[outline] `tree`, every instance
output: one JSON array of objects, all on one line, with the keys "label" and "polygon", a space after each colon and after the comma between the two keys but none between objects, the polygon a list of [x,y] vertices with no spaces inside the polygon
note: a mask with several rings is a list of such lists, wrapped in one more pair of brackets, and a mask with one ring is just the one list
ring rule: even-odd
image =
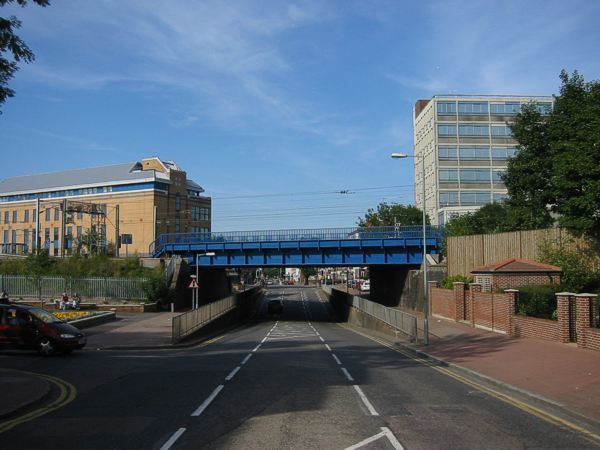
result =
[{"label": "tree", "polygon": [[561,226],[594,236],[600,236],[600,81],[586,82],[576,70],[570,77],[564,69],[560,75],[562,84],[553,109],[547,116],[541,115],[534,106],[524,107],[512,126],[513,133],[519,144],[519,150],[516,156],[509,161],[505,181],[509,196],[508,204],[521,212],[523,218],[529,217],[530,225],[546,226],[552,223],[550,212],[556,213],[558,222]]},{"label": "tree", "polygon": [[[377,206],[377,210],[369,208],[364,218],[359,218],[357,224],[361,227],[386,226],[403,225],[422,225],[422,211],[413,205],[390,204],[383,202]],[[429,224],[429,219],[426,215],[426,223]]]},{"label": "tree", "polygon": [[484,206],[478,210],[474,212],[455,217],[449,220],[445,227],[445,234],[448,236],[457,236],[477,234],[487,234],[504,232],[514,230],[513,221],[513,216],[514,212],[506,205],[501,203],[493,203]]},{"label": "tree", "polygon": [[[14,96],[14,91],[8,87],[8,82],[14,75],[18,68],[18,63],[22,61],[26,63],[30,63],[35,60],[35,55],[24,42],[14,32],[21,27],[21,22],[14,15],[7,18],[0,16],[0,106],[9,98]],[[14,2],[23,7],[27,5],[27,0],[0,0],[0,7]],[[31,0],[38,5],[44,7],[50,5],[49,0]]]}]

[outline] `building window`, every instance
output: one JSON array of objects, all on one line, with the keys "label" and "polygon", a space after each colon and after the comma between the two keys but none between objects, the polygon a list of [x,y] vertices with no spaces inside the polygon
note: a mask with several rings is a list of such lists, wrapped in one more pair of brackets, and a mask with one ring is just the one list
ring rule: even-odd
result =
[{"label": "building window", "polygon": [[438,149],[438,156],[440,160],[456,160],[458,155],[457,148],[456,146],[439,146]]},{"label": "building window", "polygon": [[4,244],[8,244],[9,242],[9,232],[8,230],[4,230],[3,233],[3,242]]},{"label": "building window", "polygon": [[520,111],[520,103],[499,103],[497,104],[490,104],[490,110],[491,114],[504,115],[517,115]]},{"label": "building window", "polygon": [[54,211],[54,221],[58,221],[60,217],[60,212],[59,208],[55,208]]},{"label": "building window", "polygon": [[57,227],[55,227],[53,231],[53,250],[54,256],[57,256],[59,252],[58,253],[59,247],[59,228]]},{"label": "building window", "polygon": [[473,192],[463,191],[460,195],[460,201],[462,206],[466,206],[481,205],[489,204],[491,201],[491,192]]},{"label": "building window", "polygon": [[509,198],[507,193],[493,193],[493,201],[496,202],[502,202]]},{"label": "building window", "polygon": [[9,223],[9,211],[5,211],[4,214],[4,223],[7,224]]},{"label": "building window", "polygon": [[505,173],[505,170],[493,170],[492,173],[492,181],[495,182],[503,182],[502,178]]},{"label": "building window", "polygon": [[458,110],[459,114],[488,114],[488,102],[459,102],[458,106]]},{"label": "building window", "polygon": [[44,231],[44,248],[48,250],[50,247],[50,230],[49,228],[45,228]]},{"label": "building window", "polygon": [[470,183],[491,182],[491,174],[490,170],[486,169],[460,169],[460,183]]},{"label": "building window", "polygon": [[200,208],[200,220],[207,221],[209,220],[209,209],[207,208]]},{"label": "building window", "polygon": [[440,191],[439,196],[439,200],[440,206],[458,206],[459,204],[459,196],[457,191]]},{"label": "building window", "polygon": [[460,160],[489,160],[490,156],[489,147],[466,147],[460,146]]},{"label": "building window", "polygon": [[540,114],[545,115],[549,115],[552,110],[552,103],[536,103],[536,107],[540,113]]},{"label": "building window", "polygon": [[506,160],[515,156],[517,149],[516,147],[492,147],[492,159],[495,160]]},{"label": "building window", "polygon": [[179,193],[176,193],[175,196],[175,210],[178,211],[180,210],[181,206],[181,198]]},{"label": "building window", "polygon": [[28,231],[27,229],[23,231],[23,251],[26,252],[28,251],[29,247],[29,229]]},{"label": "building window", "polygon": [[45,221],[48,222],[50,221],[50,209],[48,208],[46,208],[45,213]]},{"label": "building window", "polygon": [[441,136],[450,136],[455,137],[456,135],[456,125],[452,124],[451,125],[447,124],[438,124],[438,135]]},{"label": "building window", "polygon": [[440,182],[458,182],[458,170],[456,169],[440,169],[439,172],[439,178]]},{"label": "building window", "polygon": [[37,237],[36,230],[34,229],[31,230],[32,238],[32,249],[37,249]]},{"label": "building window", "polygon": [[459,136],[473,136],[477,137],[482,136],[489,136],[489,126],[486,124],[459,124]]},{"label": "building window", "polygon": [[29,221],[29,210],[27,209],[25,210],[24,211],[24,217],[23,221],[26,223],[30,222]]},{"label": "building window", "polygon": [[77,208],[77,218],[78,220],[82,220],[83,219],[83,215],[82,208],[83,207],[79,206]]},{"label": "building window", "polygon": [[491,128],[492,137],[498,137],[503,138],[508,137],[512,137],[512,132],[509,126],[505,125],[492,125]]},{"label": "building window", "polygon": [[440,115],[455,115],[456,113],[456,103],[454,102],[438,102],[437,105],[437,113]]},{"label": "building window", "polygon": [[12,223],[17,223],[18,219],[18,212],[19,211],[15,210],[13,211],[12,212]]}]

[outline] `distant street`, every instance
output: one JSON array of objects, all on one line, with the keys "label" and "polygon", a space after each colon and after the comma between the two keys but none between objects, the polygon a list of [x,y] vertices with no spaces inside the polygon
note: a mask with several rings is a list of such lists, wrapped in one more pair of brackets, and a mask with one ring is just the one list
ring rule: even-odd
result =
[{"label": "distant street", "polygon": [[[208,344],[187,349],[142,351],[98,351],[91,348],[68,356],[45,358],[26,352],[0,352],[0,367],[55,376],[72,384],[78,389],[74,401],[48,415],[23,423],[0,435],[0,448],[45,449],[162,449],[234,448],[245,449],[273,448],[394,449],[469,448],[591,448],[595,445],[575,432],[551,424],[335,323],[322,292],[309,288],[270,286],[261,307],[258,321],[237,329]],[[269,300],[283,300],[283,312],[280,316],[268,315]]]}]

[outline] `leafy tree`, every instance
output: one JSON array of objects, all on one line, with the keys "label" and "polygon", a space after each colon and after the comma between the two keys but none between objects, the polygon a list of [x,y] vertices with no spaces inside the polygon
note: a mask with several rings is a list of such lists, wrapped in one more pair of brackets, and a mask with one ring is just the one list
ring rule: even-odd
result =
[{"label": "leafy tree", "polygon": [[[363,218],[359,218],[357,224],[361,227],[404,225],[422,225],[422,211],[416,207],[411,205],[406,206],[401,204],[390,204],[383,202],[378,205],[376,210],[369,208]],[[429,224],[429,219],[426,215],[426,223]]]},{"label": "leafy tree", "polygon": [[519,150],[516,156],[510,160],[504,180],[509,194],[508,204],[519,211],[523,220],[528,220],[531,227],[544,227],[552,223],[550,212],[556,213],[560,226],[600,237],[600,81],[586,82],[576,70],[570,77],[564,69],[560,75],[562,84],[553,109],[547,116],[541,115],[534,106],[524,107],[512,126],[513,133],[519,144]]},{"label": "leafy tree", "polygon": [[[14,16],[7,17],[0,17],[0,106],[9,98],[14,96],[14,91],[8,87],[8,82],[14,75],[18,68],[18,63],[22,61],[28,63],[34,61],[35,55],[24,42],[14,32],[21,27],[21,22]],[[14,2],[23,7],[27,5],[27,0],[0,0],[0,7]],[[49,0],[31,0],[38,5],[44,7],[50,5]]]},{"label": "leafy tree", "polygon": [[448,236],[457,236],[479,234],[487,234],[511,231],[518,229],[514,226],[518,221],[514,210],[502,203],[493,203],[484,206],[478,210],[474,212],[455,217],[449,220],[445,227],[445,234]]}]

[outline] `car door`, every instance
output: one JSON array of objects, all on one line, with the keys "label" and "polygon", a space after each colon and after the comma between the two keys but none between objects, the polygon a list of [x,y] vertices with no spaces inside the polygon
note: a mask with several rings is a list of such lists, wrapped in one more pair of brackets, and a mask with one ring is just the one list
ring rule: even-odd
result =
[{"label": "car door", "polygon": [[19,310],[17,313],[17,318],[19,329],[19,341],[18,343],[20,346],[29,347],[35,346],[37,339],[38,334],[37,329],[35,322],[36,319],[27,311]]},{"label": "car door", "polygon": [[6,309],[8,308],[0,307],[0,347],[7,346],[9,342],[8,339],[8,326],[6,322]]}]

